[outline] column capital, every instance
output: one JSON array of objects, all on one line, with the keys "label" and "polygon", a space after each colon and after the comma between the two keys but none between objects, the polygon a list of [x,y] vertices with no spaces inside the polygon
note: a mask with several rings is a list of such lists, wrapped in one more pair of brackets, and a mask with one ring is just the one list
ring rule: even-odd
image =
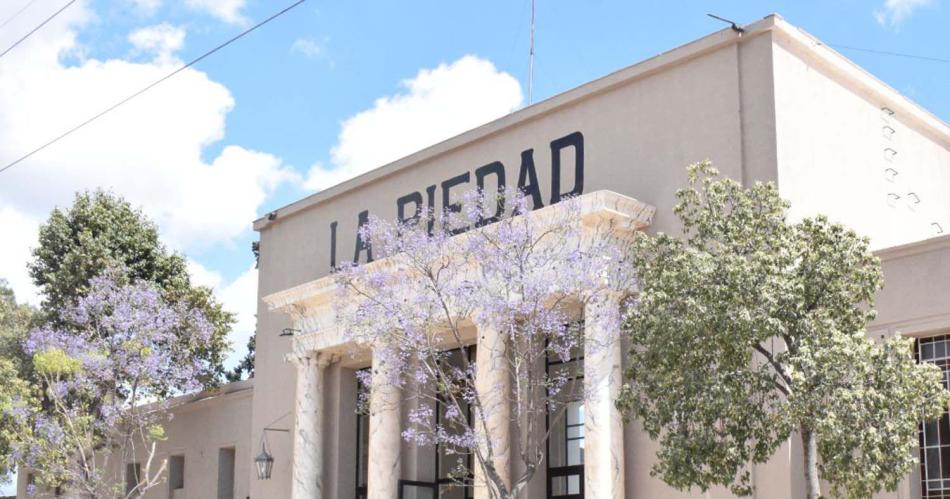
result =
[{"label": "column capital", "polygon": [[298,368],[303,368],[313,366],[324,368],[339,360],[338,356],[324,352],[311,351],[296,351],[286,354],[284,358],[285,362],[291,363]]}]

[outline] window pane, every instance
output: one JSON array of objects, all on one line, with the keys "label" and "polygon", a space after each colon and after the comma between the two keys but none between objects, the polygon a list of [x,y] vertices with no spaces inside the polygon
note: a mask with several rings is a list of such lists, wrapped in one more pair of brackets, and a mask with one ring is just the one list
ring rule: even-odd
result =
[{"label": "window pane", "polygon": [[940,453],[939,448],[931,448],[926,450],[926,470],[928,479],[935,479],[940,478]]},{"label": "window pane", "polygon": [[568,465],[578,465],[584,463],[584,450],[583,446],[584,442],[582,439],[568,441],[567,449],[568,455]]},{"label": "window pane", "polygon": [[570,426],[579,425],[583,425],[584,421],[584,406],[582,401],[576,401],[570,403],[566,412],[567,424]]},{"label": "window pane", "polygon": [[[925,498],[950,498],[950,431],[950,416],[946,413],[937,421],[925,422],[921,424],[920,444],[924,447],[921,452],[922,465],[921,470],[921,483]],[[938,366],[943,372],[943,384],[946,389],[950,378],[950,334],[917,340],[917,349],[920,362],[927,362]]]},{"label": "window pane", "polygon": [[463,486],[455,484],[449,484],[447,485],[443,484],[440,487],[439,499],[466,499],[466,492],[467,488]]},{"label": "window pane", "polygon": [[950,417],[948,417],[948,414],[944,414],[941,418],[939,422],[940,445],[950,445]]},{"label": "window pane", "polygon": [[939,444],[938,425],[938,421],[929,421],[924,424],[924,428],[925,446],[934,446]]},{"label": "window pane", "polygon": [[551,477],[551,497],[559,497],[580,494],[581,490],[582,476],[578,474],[571,475]]},{"label": "window pane", "polygon": [[[585,432],[584,427],[583,375],[584,371],[583,346],[579,346],[571,352],[572,358],[567,361],[549,353],[547,371],[551,389],[549,393],[552,399],[550,404],[548,422],[549,437],[547,457],[549,497],[582,497]],[[577,327],[582,328],[583,323],[578,323]]]},{"label": "window pane", "polygon": [[423,486],[408,484],[403,484],[402,489],[402,495],[403,499],[435,499],[435,492],[434,487]]},{"label": "window pane", "polygon": [[580,475],[572,475],[568,477],[568,494],[580,494]]}]

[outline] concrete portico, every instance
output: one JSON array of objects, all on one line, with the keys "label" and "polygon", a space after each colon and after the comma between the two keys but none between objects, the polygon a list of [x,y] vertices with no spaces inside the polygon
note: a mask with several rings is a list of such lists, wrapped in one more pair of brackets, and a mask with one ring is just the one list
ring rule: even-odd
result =
[{"label": "concrete portico", "polygon": [[[336,409],[324,407],[321,398],[326,367],[332,363],[341,363],[354,368],[364,367],[368,358],[373,380],[369,398],[369,449],[367,493],[370,499],[391,499],[399,496],[403,454],[401,407],[401,390],[393,381],[404,373],[395,372],[377,346],[353,343],[337,326],[333,302],[337,288],[331,275],[263,298],[273,309],[289,314],[298,333],[294,336],[292,353],[285,358],[296,366],[296,397],[293,439],[293,499],[324,498],[323,415]],[[582,312],[585,323],[584,355],[591,359],[584,371],[584,405],[584,433],[587,459],[597,467],[586,467],[584,488],[595,497],[622,499],[624,495],[624,461],[622,420],[613,402],[622,384],[620,364],[621,352],[619,337],[620,299],[636,290],[626,289],[610,293],[601,299],[588,300]],[[512,466],[511,414],[506,390],[510,385],[505,339],[489,327],[476,326],[472,343],[477,345],[476,385],[483,402],[489,435],[495,451],[494,462],[503,480],[510,485]],[[613,239],[620,245],[652,222],[654,208],[628,197],[609,191],[599,191],[576,198],[576,223],[583,227],[581,238],[587,241],[595,232]],[[565,204],[552,206],[523,215],[543,222],[566,213]],[[475,471],[475,498],[488,498],[484,478],[474,465]],[[393,265],[387,258],[366,264],[372,266]]]}]

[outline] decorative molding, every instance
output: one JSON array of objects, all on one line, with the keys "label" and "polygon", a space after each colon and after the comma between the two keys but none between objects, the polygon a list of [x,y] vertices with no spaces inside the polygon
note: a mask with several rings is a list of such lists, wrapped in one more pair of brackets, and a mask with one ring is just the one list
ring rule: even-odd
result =
[{"label": "decorative molding", "polygon": [[[292,318],[294,325],[300,332],[292,338],[292,353],[287,360],[295,363],[298,356],[343,347],[345,342],[336,324],[336,313],[333,307],[333,301],[338,290],[332,274],[318,279],[265,296],[263,300],[273,310],[284,312]],[[606,223],[622,237],[640,231],[649,226],[656,211],[655,207],[612,191],[602,190],[579,196],[578,221],[589,232],[599,231]],[[548,219],[555,219],[569,209],[566,204],[554,204],[523,215],[543,223]],[[364,265],[371,267],[385,267],[397,264],[393,258],[384,258]],[[493,226],[489,225],[472,231],[491,230]],[[453,237],[465,238],[471,231]]]},{"label": "decorative molding", "polygon": [[899,333],[905,336],[912,337],[924,337],[944,333],[950,330],[950,312],[928,316],[908,319],[886,323],[873,325],[868,328],[868,335],[871,336],[883,334],[890,336]]},{"label": "decorative molding", "polygon": [[921,254],[946,250],[950,250],[950,234],[934,237],[901,245],[880,249],[873,252],[883,261],[889,261]]}]

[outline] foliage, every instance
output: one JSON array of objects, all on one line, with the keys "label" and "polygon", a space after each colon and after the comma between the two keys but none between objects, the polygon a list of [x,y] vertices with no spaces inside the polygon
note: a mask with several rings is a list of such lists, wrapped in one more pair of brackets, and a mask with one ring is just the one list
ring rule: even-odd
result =
[{"label": "foliage", "polygon": [[821,216],[792,223],[786,220],[787,203],[780,198],[775,185],[758,183],[747,189],[732,180],[721,179],[708,162],[689,167],[689,188],[678,191],[675,212],[684,226],[681,238],[665,234],[638,238],[633,258],[642,286],[638,304],[627,316],[625,327],[631,343],[625,387],[618,404],[628,415],[640,418],[646,431],[661,444],[653,473],[678,489],[724,484],[740,495],[751,493],[748,464],[765,462],[794,431],[802,437],[806,460],[805,480],[810,499],[820,494],[818,475],[831,484],[834,495],[865,498],[878,489],[892,489],[912,469],[920,419],[938,417],[947,406],[948,396],[941,386],[941,373],[934,365],[916,365],[910,351],[911,341],[899,337],[877,345],[865,336],[865,327],[874,316],[873,299],[882,282],[879,260],[869,252],[867,240]]},{"label": "foliage", "polygon": [[17,303],[14,293],[5,280],[0,279],[0,358],[10,360],[16,369],[21,372],[21,377],[26,377],[29,369],[30,359],[22,350],[22,343],[35,321],[35,311],[30,305]]},{"label": "foliage", "polygon": [[[71,305],[60,311],[61,325],[40,327],[31,333],[24,347],[32,355],[36,375],[43,387],[44,409],[21,415],[21,424],[30,429],[19,437],[18,449],[21,462],[35,471],[38,483],[49,488],[61,487],[83,498],[139,497],[160,481],[164,465],[155,462],[155,442],[164,436],[161,425],[168,417],[164,400],[165,395],[199,389],[201,374],[208,368],[192,355],[195,346],[209,340],[213,334],[213,327],[200,310],[183,303],[167,303],[156,286],[143,282],[124,284],[124,271],[108,270],[103,276],[90,278],[88,291]],[[128,462],[139,462],[142,467],[139,486],[127,495],[124,486],[124,465]]]},{"label": "foliage", "polygon": [[[383,383],[399,387],[407,398],[416,401],[402,438],[418,445],[438,445],[459,456],[459,465],[451,474],[458,481],[470,486],[469,474],[479,471],[491,498],[517,498],[542,464],[545,443],[544,418],[549,415],[551,429],[562,416],[568,402],[583,399],[583,390],[567,370],[544,371],[547,356],[565,361],[584,347],[579,329],[571,325],[585,301],[599,299],[603,294],[632,283],[621,260],[625,253],[610,236],[609,226],[586,234],[580,224],[578,200],[562,201],[558,207],[520,217],[531,209],[528,198],[512,191],[495,194],[470,193],[456,211],[447,211],[439,217],[425,212],[404,223],[391,223],[374,217],[360,229],[360,235],[383,260],[360,266],[344,266],[335,275],[340,295],[336,301],[341,329],[351,341],[372,345],[380,359],[397,375],[388,379],[372,379],[367,371],[361,380],[364,384]],[[510,455],[521,460],[519,468],[525,471],[507,483],[500,477],[494,457],[508,444],[492,437],[491,420],[498,403],[510,406],[510,418],[501,424],[517,428],[518,442],[511,444]],[[477,356],[497,356],[498,364],[492,368],[510,371],[512,386],[478,384],[477,362],[456,353],[474,342],[473,323],[481,335],[497,331],[498,339],[476,352]],[[434,408],[437,400],[443,409],[436,424]],[[464,456],[472,457],[472,469],[466,467]]]},{"label": "foliage", "polygon": [[43,310],[47,322],[54,326],[65,323],[60,311],[67,310],[90,291],[92,279],[105,268],[122,268],[129,283],[147,282],[156,284],[169,302],[201,310],[213,327],[213,334],[206,343],[192,345],[191,358],[205,369],[200,376],[205,387],[215,386],[224,372],[221,361],[228,348],[227,335],[234,322],[233,314],[225,311],[215,300],[209,288],[192,285],[183,256],[167,250],[160,241],[157,228],[144,214],[119,197],[104,191],[78,193],[71,208],[66,210],[55,209],[40,230],[38,247],[33,250],[34,259],[29,264],[31,276],[44,295]]},{"label": "foliage", "polygon": [[256,333],[251,335],[247,343],[247,352],[236,367],[225,374],[227,381],[234,382],[244,379],[249,379],[254,377],[254,368],[256,349]]},{"label": "foliage", "polygon": [[7,483],[10,479],[11,475],[15,468],[18,455],[15,451],[21,435],[26,431],[24,420],[35,408],[36,400],[32,389],[29,384],[22,380],[19,376],[18,370],[14,362],[6,358],[0,357],[0,457],[0,483]]}]

